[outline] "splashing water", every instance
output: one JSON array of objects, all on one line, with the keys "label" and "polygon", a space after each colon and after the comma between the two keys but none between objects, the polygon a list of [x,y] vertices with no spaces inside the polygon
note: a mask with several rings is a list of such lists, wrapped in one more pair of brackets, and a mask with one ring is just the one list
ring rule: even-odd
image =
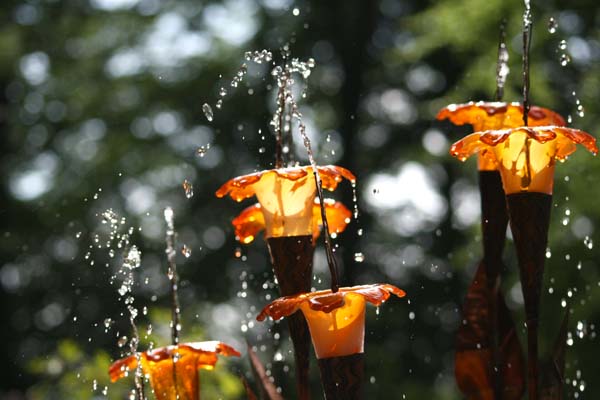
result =
[{"label": "splashing water", "polygon": [[210,148],[210,143],[204,146],[201,146],[197,149],[196,153],[200,158],[204,157]]},{"label": "splashing water", "polygon": [[188,199],[192,198],[194,194],[193,189],[193,185],[186,179],[185,179],[182,185],[183,188],[185,193],[186,198]]},{"label": "splashing water", "polygon": [[365,258],[364,254],[362,252],[358,252],[354,254],[354,258],[355,262],[360,263],[364,262]]},{"label": "splashing water", "polygon": [[550,34],[554,34],[557,30],[558,26],[558,23],[554,17],[551,17],[548,22],[548,31]]},{"label": "splashing water", "polygon": [[503,20],[500,27],[500,35],[499,39],[497,60],[496,75],[496,100],[499,101],[503,98],[505,84],[510,71],[508,64],[509,60],[509,55],[506,44],[506,20]]},{"label": "splashing water", "polygon": [[167,256],[167,275],[171,284],[172,306],[172,317],[171,324],[172,344],[176,346],[179,342],[179,331],[181,326],[180,321],[180,308],[178,294],[178,278],[177,273],[175,244],[177,235],[174,226],[174,211],[170,206],[164,209],[164,218],[167,226],[165,239],[166,243],[166,248],[165,252]]},{"label": "splashing water", "polygon": [[206,118],[209,122],[212,122],[214,117],[214,114],[212,108],[208,103],[204,103],[202,107],[202,110]]},{"label": "splashing water", "polygon": [[260,51],[252,51],[254,52],[249,51],[244,54],[244,56],[247,61],[251,61],[257,64],[267,63],[271,61],[273,57],[271,52],[265,49],[264,49]]},{"label": "splashing water", "polygon": [[567,41],[565,40],[561,40],[558,45],[557,48],[557,52],[560,53],[559,56],[559,61],[560,65],[564,67],[568,65],[571,61],[571,57],[570,56],[567,52]]},{"label": "splashing water", "polygon": [[[119,337],[117,343],[118,347],[123,347],[129,342],[129,350],[131,354],[135,355],[138,360],[134,378],[134,383],[135,387],[132,392],[134,398],[141,400],[145,399],[142,366],[138,350],[139,336],[135,321],[138,315],[138,311],[134,306],[134,298],[132,294],[135,283],[135,272],[141,265],[141,253],[135,244],[130,247],[130,236],[133,232],[133,227],[130,227],[125,233],[121,232],[121,228],[126,224],[126,218],[120,218],[115,211],[110,208],[101,213],[102,224],[109,224],[109,238],[106,242],[105,245],[108,250],[110,258],[114,258],[115,252],[112,246],[116,243],[117,248],[123,248],[124,255],[122,263],[116,274],[111,277],[111,285],[117,277],[122,278],[117,291],[128,312],[128,319],[132,330],[131,339],[124,335]],[[114,322],[111,318],[106,318],[103,322],[103,324],[107,333]],[[97,234],[94,239],[100,249],[102,245]]]},{"label": "splashing water", "polygon": [[181,253],[183,254],[185,258],[189,258],[191,255],[192,254],[192,250],[184,244],[181,249]]},{"label": "splashing water", "polygon": [[286,62],[289,56],[289,50],[288,46],[284,46],[282,53],[284,61],[284,65],[273,68],[271,75],[276,79],[278,88],[278,106],[270,123],[274,128],[277,136],[276,157],[276,168],[282,167],[283,120],[287,108],[291,116],[291,119],[297,122],[297,126],[304,146],[307,152],[308,158],[312,168],[317,191],[317,196],[321,205],[321,215],[323,223],[323,234],[325,242],[326,254],[331,276],[331,288],[332,292],[337,292],[338,286],[337,266],[333,252],[327,219],[325,211],[322,183],[312,149],[310,140],[306,131],[306,126],[302,120],[302,115],[292,92],[292,87],[294,84],[294,74],[300,74],[305,80],[309,77],[313,68],[315,67],[315,63],[312,58],[305,62],[293,58],[290,62]]}]

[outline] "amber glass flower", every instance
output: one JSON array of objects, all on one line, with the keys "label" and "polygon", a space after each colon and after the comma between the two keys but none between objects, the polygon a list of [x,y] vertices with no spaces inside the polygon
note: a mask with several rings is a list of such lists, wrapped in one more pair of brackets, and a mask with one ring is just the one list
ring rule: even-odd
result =
[{"label": "amber glass flower", "polygon": [[511,129],[482,131],[471,134],[452,145],[450,153],[463,161],[473,154],[488,151],[492,152],[497,162],[497,167],[501,174],[505,193],[534,192],[552,194],[553,186],[553,175],[556,160],[563,161],[576,150],[576,144],[581,144],[595,155],[598,151],[595,138],[585,132],[572,128],[553,126],[539,126],[535,127],[520,127]]},{"label": "amber glass flower", "polygon": [[[139,354],[144,375],[148,376],[155,395],[158,400],[199,400],[199,389],[198,368],[213,369],[218,355],[227,356],[240,356],[239,352],[226,344],[216,341],[208,341],[204,342],[195,342],[169,346],[147,351]],[[109,371],[111,381],[115,382],[131,373],[135,373],[138,363],[136,355],[131,356],[118,360],[111,365]]]},{"label": "amber glass flower", "polygon": [[302,311],[308,323],[316,355],[319,359],[343,356],[364,352],[364,340],[365,308],[366,302],[379,306],[383,303],[393,294],[399,297],[406,296],[404,291],[390,284],[373,284],[369,285],[339,288],[338,292],[333,293],[329,290],[306,293],[279,298],[265,307],[258,316],[257,320],[262,321],[268,316],[277,320],[295,313],[298,309]]},{"label": "amber glass flower", "polygon": [[[274,237],[308,235],[313,233],[313,206],[316,193],[316,187],[311,165],[302,167],[284,168],[263,171],[234,178],[223,185],[216,193],[217,197],[223,197],[229,194],[231,198],[239,202],[245,199],[256,195],[261,206],[267,238]],[[345,179],[355,183],[355,178],[353,174],[344,168],[336,166],[318,166],[318,170],[322,181],[323,188],[332,191],[336,189],[339,182]]]},{"label": "amber glass flower", "polygon": [[[257,203],[243,210],[232,222],[235,229],[236,239],[245,244],[253,242],[257,234],[265,228],[265,222],[260,203]],[[350,221],[351,213],[343,204],[332,199],[325,199],[325,210],[330,234],[337,234],[343,232]],[[321,215],[320,204],[316,197],[313,206],[312,226],[313,242],[318,238],[322,225],[322,219]]]},{"label": "amber glass flower", "polygon": [[[481,102],[471,102],[464,104],[452,104],[440,110],[436,118],[439,120],[447,119],[455,125],[463,125],[467,124],[472,125],[475,132],[490,130],[506,129],[519,127],[523,125],[523,107],[520,103],[490,102]],[[551,110],[544,108],[535,106],[531,106],[528,116],[528,122],[529,126],[565,126],[566,124],[563,118],[557,113]],[[497,170],[497,164],[493,152],[483,148],[479,153],[478,162],[478,166],[479,170]]]}]

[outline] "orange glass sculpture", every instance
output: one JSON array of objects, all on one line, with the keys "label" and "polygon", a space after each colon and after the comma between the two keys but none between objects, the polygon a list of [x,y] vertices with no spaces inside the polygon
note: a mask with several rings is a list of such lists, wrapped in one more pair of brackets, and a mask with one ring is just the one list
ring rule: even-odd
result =
[{"label": "orange glass sculpture", "polygon": [[333,293],[329,290],[306,293],[279,298],[265,307],[258,316],[257,320],[262,321],[268,316],[276,320],[290,315],[301,309],[308,323],[317,359],[345,356],[364,352],[364,338],[365,308],[366,302],[379,306],[383,303],[393,294],[399,297],[406,296],[404,291],[390,284],[374,284],[359,286],[339,288],[339,292]]},{"label": "orange glass sculpture", "polygon": [[[199,400],[199,389],[198,368],[213,369],[217,361],[217,356],[240,356],[240,353],[233,348],[219,341],[208,341],[204,342],[195,342],[169,346],[147,351],[139,354],[143,374],[149,377],[155,395],[158,400]],[[135,355],[118,360],[110,366],[109,373],[112,383],[136,371],[138,364],[138,359]]]},{"label": "orange glass sculpture", "polygon": [[[224,184],[216,192],[216,197],[223,197],[227,195],[239,202],[245,199],[256,195],[260,204],[264,220],[266,238],[275,237],[298,236],[312,234],[314,230],[313,219],[313,206],[316,193],[316,187],[311,165],[301,167],[283,168],[263,171],[234,178]],[[332,191],[336,189],[339,182],[345,179],[355,183],[355,177],[351,172],[344,168],[336,166],[318,166],[323,188]]]},{"label": "orange glass sculpture", "polygon": [[576,150],[576,144],[581,144],[595,155],[598,151],[595,138],[587,133],[576,129],[556,126],[539,126],[477,132],[469,135],[452,145],[450,153],[464,162],[472,154],[487,151],[493,154],[497,167],[502,177],[504,190],[507,195],[515,193],[528,192],[535,192],[552,194],[554,169],[556,160],[563,161]]},{"label": "orange glass sculpture", "polygon": [[[515,102],[511,103],[499,102],[486,102],[480,101],[461,104],[451,104],[441,110],[436,117],[439,120],[447,119],[455,125],[463,125],[468,124],[472,125],[475,132],[490,130],[506,129],[519,127],[523,125],[523,108],[522,104]],[[553,111],[542,107],[532,106],[528,114],[528,120],[529,126],[566,126],[565,120],[557,113]],[[495,157],[493,153],[487,149],[483,149],[479,152],[478,163],[478,168],[480,171],[497,169],[497,165]]]},{"label": "orange glass sculpture", "polygon": [[[235,229],[236,239],[245,244],[253,242],[259,232],[265,229],[265,222],[260,203],[257,203],[243,210],[232,222]],[[351,218],[351,213],[343,204],[332,199],[325,199],[325,210],[330,234],[337,234],[344,231]],[[322,219],[319,198],[315,198],[312,210],[312,229],[313,243],[315,243],[320,233],[322,226]]]}]

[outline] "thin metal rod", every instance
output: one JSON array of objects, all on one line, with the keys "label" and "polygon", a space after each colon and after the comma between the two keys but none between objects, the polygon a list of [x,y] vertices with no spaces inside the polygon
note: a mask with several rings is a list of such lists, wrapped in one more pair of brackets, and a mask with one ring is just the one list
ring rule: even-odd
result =
[{"label": "thin metal rod", "polygon": [[283,168],[283,136],[285,108],[285,96],[287,81],[288,80],[286,76],[282,79],[282,86],[279,88],[277,98],[279,116],[278,117],[278,126],[275,133],[276,135],[275,162],[275,168]]},{"label": "thin metal rod", "polygon": [[317,189],[317,193],[320,203],[320,209],[322,221],[322,226],[325,244],[326,254],[331,276],[331,290],[334,294],[339,290],[338,271],[336,260],[333,253],[327,218],[325,208],[325,203],[322,188],[322,182],[318,173],[315,168],[314,176]]},{"label": "thin metal rod", "polygon": [[530,72],[529,57],[532,32],[532,16],[529,1],[525,1],[525,6],[523,32],[523,105],[523,118],[524,126],[528,126],[528,115],[530,107],[530,101],[529,97],[530,89]]}]

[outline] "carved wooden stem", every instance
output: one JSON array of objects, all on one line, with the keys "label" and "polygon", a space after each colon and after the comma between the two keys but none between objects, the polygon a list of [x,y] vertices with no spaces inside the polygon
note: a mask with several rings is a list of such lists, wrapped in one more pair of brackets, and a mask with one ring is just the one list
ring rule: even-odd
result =
[{"label": "carved wooden stem", "polygon": [[492,359],[491,367],[489,372],[493,388],[494,398],[500,400],[503,386],[500,364],[498,318],[498,303],[500,276],[503,267],[502,256],[508,222],[508,216],[505,196],[499,171],[479,171],[479,185],[481,197],[483,247],[483,259],[486,275],[486,282],[488,291],[489,311],[488,317],[489,335]]},{"label": "carved wooden stem", "polygon": [[538,400],[538,340],[537,336],[540,299],[544,267],[547,239],[552,201],[552,195],[541,193],[526,192],[507,195],[507,201],[511,226],[519,264],[521,282],[525,305],[527,328],[528,354],[528,400]]},{"label": "carved wooden stem", "polygon": [[[312,275],[314,247],[311,234],[304,236],[280,237],[267,239],[268,247],[281,295],[284,296],[310,292]],[[301,311],[286,317],[295,353],[296,379],[298,398],[302,400],[310,399],[309,380],[309,355],[311,339],[307,323]]]},{"label": "carved wooden stem", "polygon": [[326,400],[358,400],[362,399],[362,383],[364,375],[364,353],[353,354],[353,355],[320,359],[318,361]]},{"label": "carved wooden stem", "polygon": [[508,216],[505,196],[500,175],[498,171],[479,171],[479,185],[481,197],[482,224],[484,261],[488,280],[488,284],[490,288],[494,287],[503,267],[502,260],[502,256],[506,234],[506,230],[508,223]]}]

